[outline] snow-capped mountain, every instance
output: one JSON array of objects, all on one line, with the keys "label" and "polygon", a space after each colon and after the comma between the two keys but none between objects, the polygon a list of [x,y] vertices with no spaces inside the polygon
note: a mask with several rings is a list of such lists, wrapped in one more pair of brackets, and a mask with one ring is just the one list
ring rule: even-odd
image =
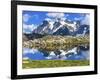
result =
[{"label": "snow-capped mountain", "polygon": [[77,29],[78,30],[74,32],[74,35],[78,36],[82,35],[81,36],[87,35],[85,34],[89,35],[89,30],[90,32],[89,25],[79,25],[81,26]]},{"label": "snow-capped mountain", "polygon": [[[59,34],[67,35],[71,35],[69,34],[77,30],[78,26],[77,22],[68,21],[67,19],[65,20],[61,19],[57,19],[55,20],[44,20],[42,24],[37,27],[38,28],[34,30],[33,33],[44,34],[52,34],[61,35]],[[63,32],[64,32],[64,33],[63,34]]]},{"label": "snow-capped mountain", "polygon": [[59,19],[46,19],[41,23],[43,24],[41,24],[36,28],[33,30],[31,34],[25,34],[28,38],[32,39],[33,38],[38,38],[39,36],[39,38],[46,35],[60,35],[64,36],[64,35],[79,36],[84,36],[85,34],[89,34],[89,25],[84,24],[84,25],[80,23],[82,22],[78,21],[70,21],[66,19],[62,19],[58,18]]},{"label": "snow-capped mountain", "polygon": [[71,33],[67,27],[64,26],[60,28],[55,32],[54,31],[53,35],[63,35],[61,36],[66,35],[71,35]]}]

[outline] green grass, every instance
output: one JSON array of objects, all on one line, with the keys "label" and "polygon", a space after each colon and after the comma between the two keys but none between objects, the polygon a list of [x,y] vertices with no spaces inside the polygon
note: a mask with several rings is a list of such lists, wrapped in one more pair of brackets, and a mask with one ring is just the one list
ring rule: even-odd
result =
[{"label": "green grass", "polygon": [[22,65],[23,69],[38,68],[45,68],[58,67],[65,67],[78,66],[88,66],[89,64],[89,60],[32,60],[34,61],[30,60],[23,60],[23,61]]}]

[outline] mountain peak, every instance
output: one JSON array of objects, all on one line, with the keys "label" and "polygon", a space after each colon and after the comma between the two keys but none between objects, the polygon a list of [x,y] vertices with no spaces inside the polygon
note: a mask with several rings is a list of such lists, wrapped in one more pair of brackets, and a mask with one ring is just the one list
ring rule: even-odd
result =
[{"label": "mountain peak", "polygon": [[[38,34],[43,34],[44,35],[45,34],[50,35],[48,34],[53,35],[55,34],[60,35],[60,34],[63,35],[71,35],[71,32],[73,35],[76,31],[77,33],[77,29],[78,31],[80,27],[80,22],[78,21],[71,21],[65,18],[54,18],[56,19],[52,18],[53,19],[46,18],[41,25],[38,26],[36,30],[32,31]],[[64,31],[64,29],[65,29],[65,30]]]}]

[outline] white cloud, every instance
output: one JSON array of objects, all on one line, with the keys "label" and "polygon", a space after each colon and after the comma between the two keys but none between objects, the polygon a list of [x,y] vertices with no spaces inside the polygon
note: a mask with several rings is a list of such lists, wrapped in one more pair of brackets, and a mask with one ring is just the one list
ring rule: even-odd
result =
[{"label": "white cloud", "polygon": [[65,16],[65,14],[63,13],[48,13],[46,14],[48,17],[57,18],[61,18]]},{"label": "white cloud", "polygon": [[77,21],[82,19],[82,17],[76,17],[73,19]]},{"label": "white cloud", "polygon": [[37,25],[31,24],[32,25],[23,24],[23,32],[26,33],[30,33],[35,29],[37,28]]},{"label": "white cloud", "polygon": [[64,21],[67,19],[63,17],[63,18],[60,19]]},{"label": "white cloud", "polygon": [[46,21],[51,21],[51,19],[49,18],[45,18]]},{"label": "white cloud", "polygon": [[81,22],[82,26],[83,24],[90,25],[90,15],[87,14],[83,20]]},{"label": "white cloud", "polygon": [[23,16],[23,20],[24,22],[28,22],[28,21],[31,16],[28,14],[24,14]]},{"label": "white cloud", "polygon": [[52,57],[50,56],[44,58],[48,59],[52,59]]},{"label": "white cloud", "polygon": [[23,50],[23,54],[27,54],[30,53],[34,54],[39,51],[36,49],[32,49],[24,48]]}]

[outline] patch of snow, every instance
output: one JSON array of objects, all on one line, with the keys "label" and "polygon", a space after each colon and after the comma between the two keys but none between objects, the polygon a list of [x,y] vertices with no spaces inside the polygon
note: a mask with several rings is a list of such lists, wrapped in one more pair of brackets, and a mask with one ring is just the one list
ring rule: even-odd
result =
[{"label": "patch of snow", "polygon": [[53,30],[53,34],[55,32],[62,27],[64,26],[62,25],[60,25],[60,26]]},{"label": "patch of snow", "polygon": [[50,56],[56,56],[54,52],[52,50],[50,53]]},{"label": "patch of snow", "polygon": [[66,51],[62,50],[60,50],[61,54],[59,55],[66,55],[67,54]]},{"label": "patch of snow", "polygon": [[77,54],[77,47],[76,47],[72,49],[67,52],[67,54],[72,53]]},{"label": "patch of snow", "polygon": [[54,22],[52,21],[49,22],[50,26],[49,28],[52,30],[54,26],[53,27]]}]

